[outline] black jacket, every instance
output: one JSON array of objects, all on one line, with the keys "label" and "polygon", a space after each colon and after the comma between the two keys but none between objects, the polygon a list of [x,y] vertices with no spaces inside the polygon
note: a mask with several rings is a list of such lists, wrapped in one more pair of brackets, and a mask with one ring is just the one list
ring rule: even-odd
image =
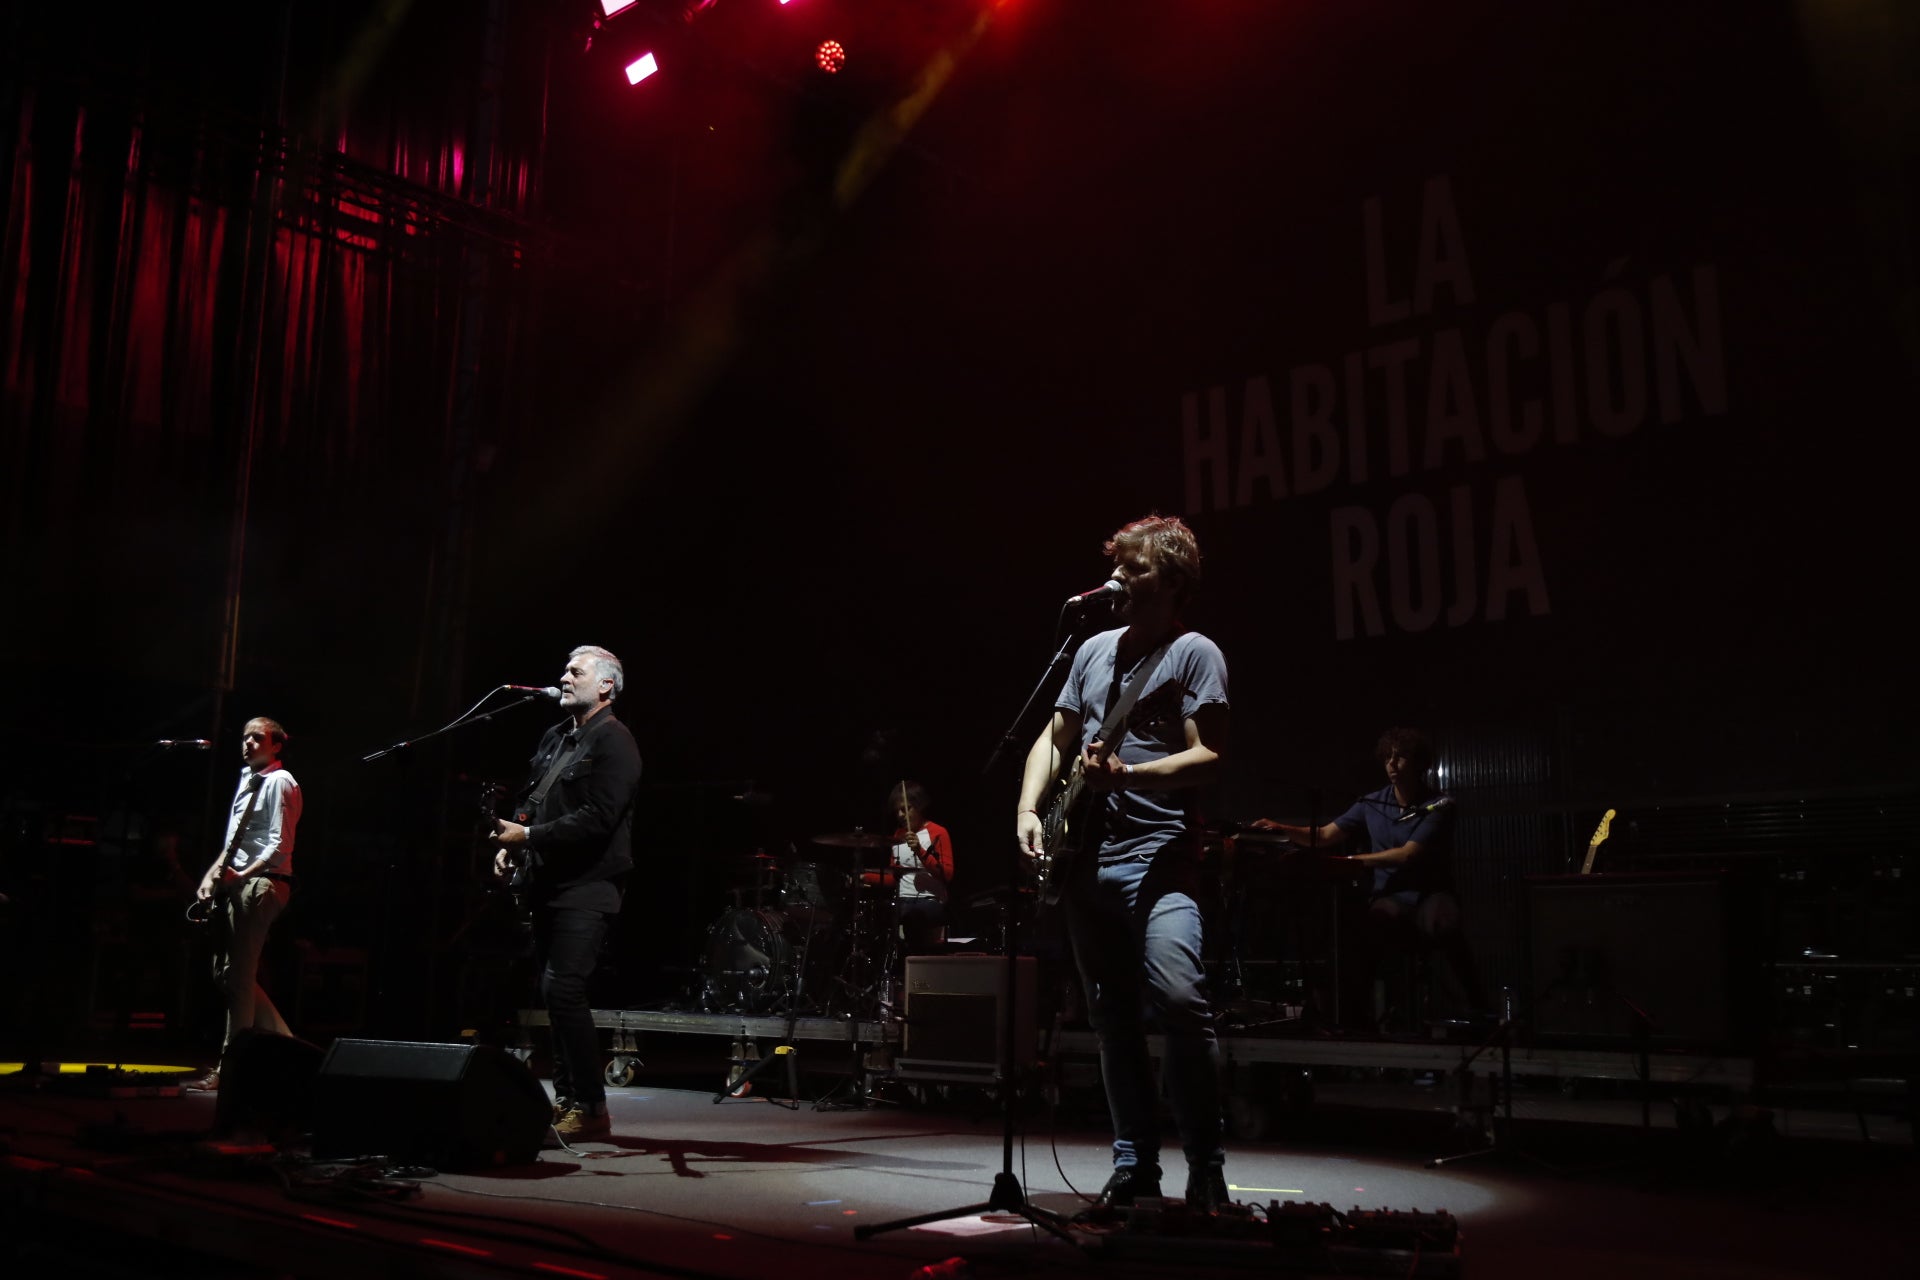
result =
[{"label": "black jacket", "polygon": [[[529,844],[535,856],[532,885],[537,899],[595,880],[611,880],[632,870],[631,824],[633,806],[643,764],[632,734],[609,709],[594,716],[579,733],[580,748],[530,816]],[[523,798],[530,798],[557,752],[566,748],[575,728],[570,718],[547,730],[533,756]]]}]

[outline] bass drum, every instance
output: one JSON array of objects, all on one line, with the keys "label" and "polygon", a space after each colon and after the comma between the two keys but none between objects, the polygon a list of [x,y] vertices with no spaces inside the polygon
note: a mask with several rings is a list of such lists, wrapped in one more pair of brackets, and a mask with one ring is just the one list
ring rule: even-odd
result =
[{"label": "bass drum", "polygon": [[705,966],[705,1007],[711,1011],[756,1014],[770,1012],[788,993],[793,976],[792,948],[786,935],[786,921],[781,912],[751,908],[725,910],[707,932]]}]

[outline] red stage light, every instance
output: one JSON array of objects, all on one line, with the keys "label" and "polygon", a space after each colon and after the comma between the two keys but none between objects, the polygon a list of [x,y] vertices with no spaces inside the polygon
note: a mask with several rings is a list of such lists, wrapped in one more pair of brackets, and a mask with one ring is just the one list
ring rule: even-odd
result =
[{"label": "red stage light", "polygon": [[629,7],[637,0],[601,0],[601,5],[604,15],[609,18]]},{"label": "red stage light", "polygon": [[830,74],[839,72],[844,66],[846,61],[846,51],[840,43],[834,40],[827,40],[820,45],[816,51],[816,63],[825,72]]},{"label": "red stage light", "polygon": [[637,84],[658,70],[657,60],[650,51],[626,67],[626,75],[630,84]]}]

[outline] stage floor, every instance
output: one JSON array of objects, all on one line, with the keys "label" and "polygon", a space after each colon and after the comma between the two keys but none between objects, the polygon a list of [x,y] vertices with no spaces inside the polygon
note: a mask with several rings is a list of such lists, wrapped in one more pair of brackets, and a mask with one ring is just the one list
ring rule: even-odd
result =
[{"label": "stage floor", "polygon": [[[1209,1263],[1135,1239],[1109,1240],[1089,1254],[1023,1225],[973,1218],[855,1240],[856,1226],[984,1201],[1001,1162],[1001,1124],[982,1093],[959,1089],[945,1103],[788,1111],[756,1096],[713,1103],[711,1093],[641,1083],[611,1091],[612,1140],[545,1152],[534,1165],[475,1174],[402,1177],[348,1179],[283,1156],[222,1151],[195,1140],[212,1126],[212,1097],[107,1099],[41,1092],[0,1093],[0,1123],[8,1150],[0,1180],[14,1274],[400,1274],[613,1277],[630,1275],[908,1277],[923,1265],[963,1256],[975,1277],[1085,1273],[1090,1262],[1129,1275],[1273,1274],[1274,1258],[1257,1248]],[[1238,1199],[1452,1212],[1463,1228],[1462,1274],[1478,1277],[1747,1277],[1911,1275],[1909,1223],[1917,1172],[1912,1145],[1784,1137],[1692,1160],[1679,1158],[1672,1131],[1636,1136],[1609,1127],[1610,1146],[1555,1146],[1560,1158],[1624,1160],[1609,1170],[1557,1175],[1512,1152],[1433,1170],[1423,1161],[1449,1139],[1445,1118],[1332,1104],[1309,1135],[1231,1147],[1228,1174]],[[1015,1166],[1036,1204],[1070,1213],[1104,1182],[1109,1156],[1100,1125],[1049,1120],[1028,1115]],[[1167,1190],[1184,1185],[1175,1155]]]}]

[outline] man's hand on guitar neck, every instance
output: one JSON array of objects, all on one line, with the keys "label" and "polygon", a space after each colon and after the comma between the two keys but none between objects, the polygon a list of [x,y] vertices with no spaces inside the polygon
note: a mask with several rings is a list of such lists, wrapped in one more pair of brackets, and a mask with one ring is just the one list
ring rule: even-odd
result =
[{"label": "man's hand on guitar neck", "polygon": [[1122,790],[1132,785],[1133,767],[1120,761],[1116,753],[1108,752],[1104,744],[1097,740],[1088,744],[1082,755],[1081,767],[1087,786],[1096,791]]}]

